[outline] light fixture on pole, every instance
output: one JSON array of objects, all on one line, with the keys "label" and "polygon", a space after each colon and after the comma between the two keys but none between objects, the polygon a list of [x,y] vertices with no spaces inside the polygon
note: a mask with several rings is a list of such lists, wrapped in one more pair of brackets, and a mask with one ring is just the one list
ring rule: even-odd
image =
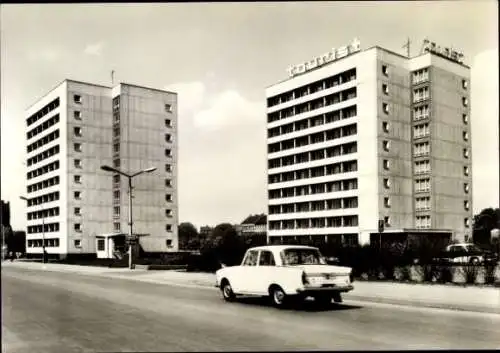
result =
[{"label": "light fixture on pole", "polygon": [[[44,217],[45,219],[44,209],[42,205],[40,205],[40,206],[42,213],[42,262],[45,263],[46,263],[46,258],[45,239],[45,226]],[[29,202],[29,200],[27,197],[21,196],[20,195],[20,199],[25,200],[23,201]]]},{"label": "light fixture on pole", "polygon": [[129,198],[129,269],[133,269],[132,256],[132,248],[133,228],[132,205],[132,178],[141,174],[146,173],[150,173],[156,170],[156,167],[151,167],[137,172],[133,174],[128,174],[118,169],[105,165],[101,166],[102,171],[117,173],[124,176],[128,178]]}]

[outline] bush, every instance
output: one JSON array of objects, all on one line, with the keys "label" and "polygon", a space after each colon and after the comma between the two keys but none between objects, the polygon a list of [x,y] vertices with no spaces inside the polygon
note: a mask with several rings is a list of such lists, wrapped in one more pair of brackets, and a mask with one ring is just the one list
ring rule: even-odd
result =
[{"label": "bush", "polygon": [[464,265],[462,268],[463,273],[465,278],[465,283],[468,284],[475,284],[479,271],[479,266],[470,264],[468,265]]},{"label": "bush", "polygon": [[485,265],[485,284],[494,284],[495,282],[495,277],[496,265],[494,264],[487,264],[489,265]]}]

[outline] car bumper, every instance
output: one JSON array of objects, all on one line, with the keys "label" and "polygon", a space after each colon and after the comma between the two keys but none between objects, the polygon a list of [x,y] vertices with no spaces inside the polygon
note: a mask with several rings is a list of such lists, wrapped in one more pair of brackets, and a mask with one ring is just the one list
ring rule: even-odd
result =
[{"label": "car bumper", "polygon": [[309,286],[296,289],[298,293],[306,295],[318,293],[339,293],[348,292],[354,289],[354,285],[346,285],[342,286],[320,287],[311,287]]}]

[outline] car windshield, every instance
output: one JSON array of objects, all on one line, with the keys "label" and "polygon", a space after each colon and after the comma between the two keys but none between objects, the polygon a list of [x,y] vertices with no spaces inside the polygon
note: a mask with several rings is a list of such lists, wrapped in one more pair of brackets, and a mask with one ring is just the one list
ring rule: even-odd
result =
[{"label": "car windshield", "polygon": [[467,251],[472,252],[481,252],[481,249],[475,245],[467,245],[466,247]]},{"label": "car windshield", "polygon": [[326,262],[321,254],[317,249],[299,248],[292,248],[281,251],[281,256],[284,265],[305,265],[322,264],[326,264]]}]

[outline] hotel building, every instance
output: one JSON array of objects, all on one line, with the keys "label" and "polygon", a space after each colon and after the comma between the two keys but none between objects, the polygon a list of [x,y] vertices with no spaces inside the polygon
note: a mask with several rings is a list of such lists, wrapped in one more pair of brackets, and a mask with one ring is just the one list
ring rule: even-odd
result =
[{"label": "hotel building", "polygon": [[26,110],[26,172],[27,222],[27,254],[33,256],[41,256],[43,238],[49,256],[66,257],[70,255],[94,254],[107,248],[111,237],[128,233],[128,180],[123,176],[101,170],[100,166],[107,165],[131,174],[150,167],[156,167],[155,172],[142,174],[133,179],[133,232],[147,235],[158,242],[158,247],[176,251],[178,246],[177,235],[177,94],[160,90],[122,83],[114,87],[109,87],[69,80],[65,80],[33,105]]},{"label": "hotel building", "polygon": [[472,192],[470,115],[470,69],[460,61],[460,54],[448,49],[442,51],[430,42],[420,56],[409,58],[377,46],[361,51],[357,41],[350,45],[289,69],[289,78],[267,88],[268,202],[268,242],[273,243],[295,240],[342,243],[366,243],[378,238],[379,221],[384,223],[384,234],[448,234],[459,241],[472,234]]}]

